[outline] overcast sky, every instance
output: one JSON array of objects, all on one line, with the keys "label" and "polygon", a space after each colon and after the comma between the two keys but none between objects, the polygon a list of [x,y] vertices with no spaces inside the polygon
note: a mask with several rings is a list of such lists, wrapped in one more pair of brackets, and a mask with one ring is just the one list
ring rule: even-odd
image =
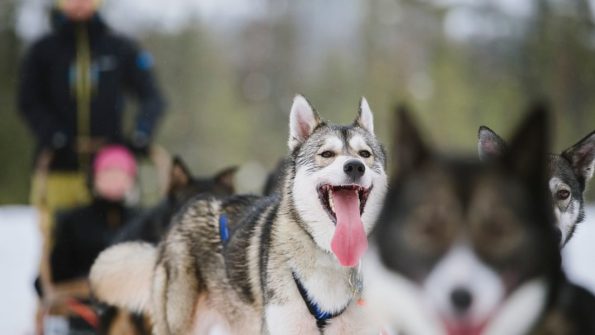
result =
[{"label": "overcast sky", "polygon": [[[267,15],[267,0],[108,0],[104,0],[104,5],[102,11],[106,19],[116,30],[133,35],[145,32],[157,31],[175,33],[194,20],[198,19],[215,28],[228,26],[232,26],[252,17]],[[487,19],[474,10],[478,5],[489,4],[511,19],[522,19],[529,16],[532,11],[532,1],[520,0],[425,0],[443,6],[452,8],[449,12],[445,21],[445,31],[451,38],[463,40],[475,36],[496,36],[509,33],[507,25],[500,22]],[[33,40],[48,29],[47,9],[54,0],[20,0],[16,23],[19,36],[26,40]],[[568,0],[549,0],[553,3],[562,3]],[[315,2],[309,3],[305,2],[306,6],[315,6]],[[358,4],[363,0],[350,0]],[[595,6],[595,0],[590,0],[593,8]],[[282,3],[289,0],[276,0]],[[397,2],[399,0],[385,0]],[[326,5],[322,7],[328,9]]]},{"label": "overcast sky", "polygon": [[[175,33],[194,20],[199,19],[220,24],[227,22],[241,20],[257,15],[264,15],[264,1],[260,0],[243,1],[239,0],[109,0],[103,0],[102,12],[107,21],[117,30],[131,34],[137,34],[146,31],[161,31]],[[20,37],[26,40],[34,39],[49,29],[47,13],[49,8],[53,2],[52,0],[20,0],[18,5],[16,25],[17,31]]]}]

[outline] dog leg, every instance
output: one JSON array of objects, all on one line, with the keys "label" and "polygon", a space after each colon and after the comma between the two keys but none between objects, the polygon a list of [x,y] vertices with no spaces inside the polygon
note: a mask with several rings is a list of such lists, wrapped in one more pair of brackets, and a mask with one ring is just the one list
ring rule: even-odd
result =
[{"label": "dog leg", "polygon": [[[195,269],[196,265],[190,258],[186,259],[176,258],[176,263],[169,261],[167,269],[167,282],[163,304],[165,309],[165,317],[169,330],[172,335],[181,335],[188,334],[192,328],[194,323],[193,318],[198,297],[198,281],[196,276],[197,270]],[[177,255],[189,255],[190,251],[184,250]],[[185,246],[177,246],[186,249]]]},{"label": "dog leg", "polygon": [[167,323],[165,306],[166,298],[167,280],[168,280],[165,268],[163,264],[158,264],[155,270],[153,283],[152,284],[152,302],[151,317],[153,321],[153,335],[170,335],[169,329]]}]

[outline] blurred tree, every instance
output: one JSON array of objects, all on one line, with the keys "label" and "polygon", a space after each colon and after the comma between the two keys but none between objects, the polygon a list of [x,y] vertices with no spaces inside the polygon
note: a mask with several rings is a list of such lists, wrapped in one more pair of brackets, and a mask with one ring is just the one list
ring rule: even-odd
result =
[{"label": "blurred tree", "polygon": [[2,162],[0,169],[0,204],[26,203],[28,198],[29,178],[32,166],[32,140],[16,110],[16,84],[20,44],[15,34],[13,22],[15,7],[15,3],[10,1],[0,3],[0,121],[0,155]]},{"label": "blurred tree", "polygon": [[[523,106],[536,97],[547,96],[555,108],[556,151],[575,142],[595,126],[595,95],[590,93],[595,84],[595,37],[589,0],[554,1],[550,0],[532,0],[533,9],[520,14],[505,10],[498,1],[364,0],[349,2],[330,0],[323,3],[282,0],[254,1],[260,8],[246,18],[218,25],[210,21],[195,21],[176,33],[159,32],[144,36],[142,44],[155,55],[157,70],[168,98],[170,110],[157,139],[172,152],[184,155],[197,174],[208,174],[226,165],[248,163],[252,172],[272,168],[279,157],[286,154],[287,116],[294,93],[304,93],[325,117],[334,121],[351,122],[359,97],[366,96],[374,111],[377,131],[385,142],[389,142],[394,104],[404,101],[413,106],[431,137],[443,147],[474,152],[477,127],[484,123],[506,135],[521,114]],[[9,163],[0,168],[0,202],[25,201],[29,169],[30,140],[14,110],[14,88],[19,46],[9,23],[14,16],[14,1],[0,2],[0,71],[0,112],[3,116],[0,126],[0,147],[3,157],[10,157]],[[456,21],[471,33],[461,37],[451,35],[452,17],[463,12],[465,20]],[[249,189],[240,190],[259,190],[253,180]]]}]

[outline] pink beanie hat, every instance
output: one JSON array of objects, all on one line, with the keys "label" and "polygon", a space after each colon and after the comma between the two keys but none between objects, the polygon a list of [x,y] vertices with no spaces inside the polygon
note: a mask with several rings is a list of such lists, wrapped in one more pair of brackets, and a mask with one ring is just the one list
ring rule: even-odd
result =
[{"label": "pink beanie hat", "polygon": [[100,171],[111,168],[117,168],[122,170],[132,177],[135,177],[137,172],[137,165],[133,155],[126,147],[119,145],[111,145],[103,148],[97,153],[94,161],[93,168],[94,175]]}]

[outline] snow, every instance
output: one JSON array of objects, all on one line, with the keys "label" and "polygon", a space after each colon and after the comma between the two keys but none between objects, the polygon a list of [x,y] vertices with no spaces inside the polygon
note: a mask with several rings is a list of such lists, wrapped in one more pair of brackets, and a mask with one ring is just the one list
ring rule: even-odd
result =
[{"label": "snow", "polygon": [[563,262],[565,270],[569,278],[574,282],[589,289],[595,293],[595,204],[586,208],[586,216],[587,220],[578,226],[574,236],[563,250]]},{"label": "snow", "polygon": [[[37,272],[40,249],[40,237],[36,223],[36,212],[32,208],[24,206],[9,206],[0,208],[0,264],[3,274],[0,278],[0,312],[0,334],[28,335],[33,333],[33,320],[35,311],[36,299],[32,284]],[[587,221],[580,226],[575,236],[563,251],[564,267],[570,279],[595,293],[595,268],[593,258],[595,254],[595,204],[587,208]]]},{"label": "snow", "polygon": [[18,335],[33,334],[33,323],[36,306],[36,298],[33,288],[33,282],[37,273],[41,238],[36,224],[37,218],[35,210],[29,207],[21,206],[12,206],[10,207],[0,207],[0,264],[1,268],[0,287],[0,334],[11,334]]}]

